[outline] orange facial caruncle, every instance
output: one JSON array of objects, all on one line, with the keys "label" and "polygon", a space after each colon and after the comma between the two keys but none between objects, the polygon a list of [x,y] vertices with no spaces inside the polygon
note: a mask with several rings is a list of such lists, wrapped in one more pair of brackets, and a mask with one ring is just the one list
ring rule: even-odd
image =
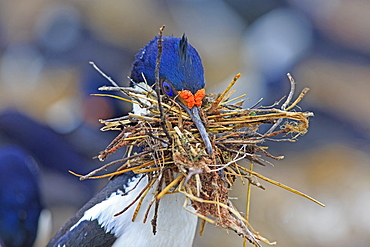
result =
[{"label": "orange facial caruncle", "polygon": [[194,105],[200,107],[202,104],[202,99],[204,98],[205,94],[205,89],[200,89],[193,95],[191,91],[187,90],[184,90],[179,92],[179,97],[181,97],[186,105],[189,109],[192,109]]}]

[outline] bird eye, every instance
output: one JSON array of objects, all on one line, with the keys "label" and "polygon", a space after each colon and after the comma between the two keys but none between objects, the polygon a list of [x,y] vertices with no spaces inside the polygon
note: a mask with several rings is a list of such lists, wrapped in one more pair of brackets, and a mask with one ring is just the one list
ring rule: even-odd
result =
[{"label": "bird eye", "polygon": [[164,81],[162,84],[162,88],[164,92],[165,93],[169,96],[173,96],[174,95],[172,87],[167,81]]}]

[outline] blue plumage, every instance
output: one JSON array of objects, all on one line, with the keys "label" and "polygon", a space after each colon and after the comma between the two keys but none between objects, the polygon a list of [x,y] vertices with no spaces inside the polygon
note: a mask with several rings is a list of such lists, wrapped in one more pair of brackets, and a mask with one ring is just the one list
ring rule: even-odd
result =
[{"label": "blue plumage", "polygon": [[[160,79],[168,81],[172,84],[177,91],[188,90],[194,94],[205,86],[204,75],[204,71],[201,59],[197,51],[187,41],[186,37],[184,35],[182,38],[172,37],[162,37],[163,42],[162,43],[163,49],[159,72]],[[131,79],[135,82],[139,83],[145,81],[141,74],[144,74],[146,80],[149,85],[153,85],[155,82],[155,72],[156,60],[158,52],[158,37],[153,38],[146,46],[139,51],[135,58],[136,58],[131,73]]]},{"label": "blue plumage", "polygon": [[[205,93],[204,88],[205,84],[204,75],[204,71],[200,57],[197,51],[188,42],[184,34],[183,38],[169,37],[162,37],[162,54],[159,67],[159,82],[163,93],[175,99],[184,109],[187,112],[198,129],[206,147],[208,154],[213,154],[212,146],[206,130],[199,115],[200,107]],[[142,49],[138,53],[132,69],[131,76],[132,84],[146,81],[150,86],[155,84],[155,73],[158,50],[158,41],[159,37],[155,37]]]},{"label": "blue plumage", "polygon": [[38,221],[40,213],[42,209],[39,190],[37,167],[32,158],[21,149],[14,146],[0,148],[0,214],[0,235],[6,247],[14,247],[31,246],[35,240],[38,226]]}]

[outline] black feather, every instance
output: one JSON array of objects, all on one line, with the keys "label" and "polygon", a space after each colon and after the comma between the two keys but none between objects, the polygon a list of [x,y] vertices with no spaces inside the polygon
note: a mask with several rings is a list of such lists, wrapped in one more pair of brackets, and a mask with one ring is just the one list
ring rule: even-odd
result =
[{"label": "black feather", "polygon": [[180,41],[179,46],[180,52],[180,56],[185,63],[188,59],[188,40],[184,33]]}]

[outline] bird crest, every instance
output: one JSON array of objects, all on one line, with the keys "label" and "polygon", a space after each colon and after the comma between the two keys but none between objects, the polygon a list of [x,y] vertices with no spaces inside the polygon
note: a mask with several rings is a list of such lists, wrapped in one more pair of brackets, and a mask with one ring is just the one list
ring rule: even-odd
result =
[{"label": "bird crest", "polygon": [[182,58],[183,62],[186,62],[188,59],[188,40],[184,33],[179,43],[179,47],[180,57]]}]

